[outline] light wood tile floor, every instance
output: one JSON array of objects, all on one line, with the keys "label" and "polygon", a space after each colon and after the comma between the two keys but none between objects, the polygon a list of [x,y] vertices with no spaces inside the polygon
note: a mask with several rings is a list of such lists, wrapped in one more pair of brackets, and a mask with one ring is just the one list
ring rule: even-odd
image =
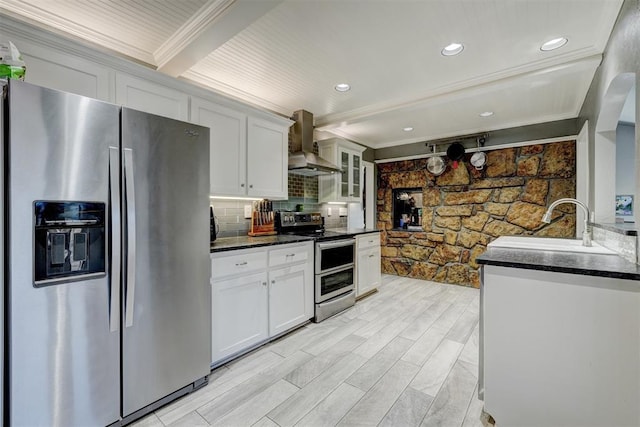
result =
[{"label": "light wood tile floor", "polygon": [[163,408],[135,423],[135,427],[190,426],[438,426],[487,426],[482,414],[483,403],[477,399],[479,290],[475,289],[389,275],[384,275],[380,291],[360,301],[352,308],[319,324],[310,324],[287,335],[213,371],[207,386]]}]

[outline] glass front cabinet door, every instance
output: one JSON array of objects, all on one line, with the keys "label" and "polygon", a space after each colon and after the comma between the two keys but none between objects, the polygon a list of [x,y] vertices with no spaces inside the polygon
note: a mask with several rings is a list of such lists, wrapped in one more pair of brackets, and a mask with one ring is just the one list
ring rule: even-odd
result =
[{"label": "glass front cabinet door", "polygon": [[362,153],[366,148],[360,145],[338,138],[331,139],[318,142],[320,156],[337,165],[342,171],[332,175],[324,175],[319,177],[319,202],[361,202],[362,198]]}]

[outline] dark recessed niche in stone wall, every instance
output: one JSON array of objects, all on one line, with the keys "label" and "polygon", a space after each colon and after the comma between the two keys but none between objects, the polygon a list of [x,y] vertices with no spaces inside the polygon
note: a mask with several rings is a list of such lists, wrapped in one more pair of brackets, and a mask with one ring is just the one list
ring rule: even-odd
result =
[{"label": "dark recessed niche in stone wall", "polygon": [[410,231],[422,231],[422,215],[423,197],[422,188],[401,188],[393,190],[393,229],[402,229]]}]

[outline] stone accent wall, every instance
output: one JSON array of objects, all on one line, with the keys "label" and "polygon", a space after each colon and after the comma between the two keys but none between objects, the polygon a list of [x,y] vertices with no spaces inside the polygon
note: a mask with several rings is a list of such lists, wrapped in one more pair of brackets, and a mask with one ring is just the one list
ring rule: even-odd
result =
[{"label": "stone accent wall", "polygon": [[[456,170],[449,164],[445,172],[436,178],[426,170],[427,159],[421,159],[378,164],[377,218],[382,240],[382,271],[386,273],[467,286],[479,287],[479,276],[476,258],[485,251],[488,243],[502,235],[528,235],[558,237],[575,237],[575,205],[564,204],[555,209],[551,224],[542,223],[541,219],[551,201],[564,197],[575,197],[575,141],[561,142],[487,151],[487,162],[483,170],[477,170],[469,163],[470,153]],[[392,229],[393,221],[392,189],[409,188],[423,188],[423,231],[413,232]]]}]

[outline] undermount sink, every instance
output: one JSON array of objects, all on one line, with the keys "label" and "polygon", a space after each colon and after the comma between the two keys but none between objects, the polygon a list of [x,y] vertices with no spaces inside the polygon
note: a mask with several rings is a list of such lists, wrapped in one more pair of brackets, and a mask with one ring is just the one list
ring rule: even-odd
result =
[{"label": "undermount sink", "polygon": [[494,248],[507,248],[533,250],[567,252],[598,254],[615,255],[617,253],[594,242],[588,247],[582,245],[582,240],[557,238],[550,238],[514,236],[502,236],[490,243],[488,246]]}]

